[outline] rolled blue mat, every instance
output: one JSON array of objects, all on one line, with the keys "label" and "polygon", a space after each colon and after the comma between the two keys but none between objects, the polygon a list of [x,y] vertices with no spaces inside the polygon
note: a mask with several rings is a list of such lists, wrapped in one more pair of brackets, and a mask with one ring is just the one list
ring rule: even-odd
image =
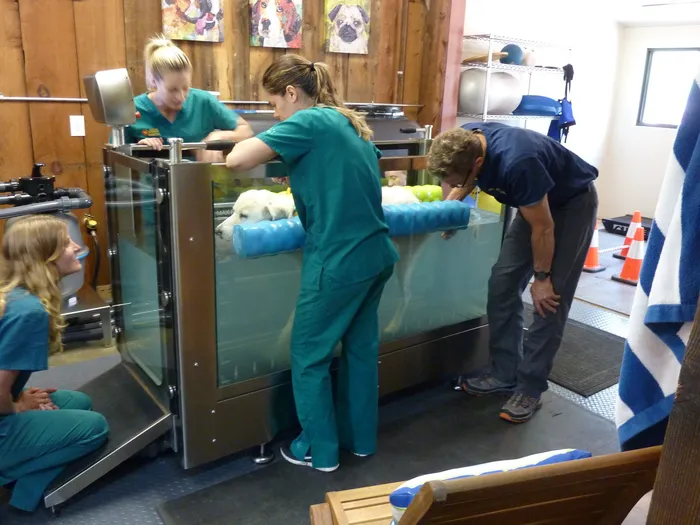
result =
[{"label": "rolled blue mat", "polygon": [[[439,201],[415,204],[389,205],[383,207],[386,221],[389,228],[390,236],[394,237],[425,234],[433,232],[467,228],[469,223],[470,205],[459,201]],[[253,258],[298,250],[303,247],[306,235],[298,217],[291,219],[236,225],[233,232],[233,248],[240,258]]]}]

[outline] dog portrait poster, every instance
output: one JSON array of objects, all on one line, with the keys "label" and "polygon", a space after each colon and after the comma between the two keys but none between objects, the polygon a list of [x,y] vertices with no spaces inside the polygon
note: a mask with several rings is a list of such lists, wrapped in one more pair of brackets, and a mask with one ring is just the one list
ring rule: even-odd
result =
[{"label": "dog portrait poster", "polygon": [[368,45],[369,41],[371,4],[370,0],[325,0],[325,13],[326,35],[325,48],[327,52],[338,53],[365,54],[369,53]]},{"label": "dog portrait poster", "polygon": [[302,28],[303,24],[302,5],[302,0],[249,0],[250,10],[250,46],[262,47],[300,49],[302,45]]},{"label": "dog portrait poster", "polygon": [[172,40],[189,40],[211,42],[224,42],[224,25],[223,0],[161,0],[162,13],[163,33],[166,37]]}]

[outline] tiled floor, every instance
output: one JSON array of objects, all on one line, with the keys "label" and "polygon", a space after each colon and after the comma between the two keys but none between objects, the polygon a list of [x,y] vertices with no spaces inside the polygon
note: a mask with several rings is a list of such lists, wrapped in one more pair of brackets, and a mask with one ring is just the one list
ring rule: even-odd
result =
[{"label": "tiled floor", "polygon": [[[60,525],[111,525],[115,524],[162,525],[155,508],[159,502],[179,497],[256,469],[248,457],[231,458],[205,470],[194,472],[184,472],[173,455],[164,455],[152,461],[138,460],[120,469],[88,491],[72,500],[68,509],[56,523]],[[629,311],[634,293],[634,287],[610,281],[610,274],[619,273],[622,263],[608,254],[603,254],[600,261],[609,268],[601,274],[587,274],[583,276],[570,315],[572,319],[626,338]],[[586,398],[554,384],[550,384],[551,390],[610,420],[614,420],[617,385]],[[97,344],[78,350],[71,350],[52,358],[52,367],[108,356],[113,356],[107,359],[97,359],[94,368],[115,358],[115,349],[106,349]],[[36,525],[48,522],[48,512],[43,510],[33,515],[22,515],[11,513],[0,502],[0,524],[5,525]],[[648,507],[648,498],[640,503],[640,508],[634,510],[624,525],[637,525],[643,523],[645,500]],[[601,232],[600,240],[601,249],[621,245],[623,238]],[[529,302],[529,295],[526,291],[524,299]]]},{"label": "tiled floor", "polygon": [[[636,288],[613,280],[609,277],[620,272],[623,262],[612,257],[612,251],[600,255],[601,265],[606,266],[606,271],[596,274],[583,274],[578,287],[570,313],[571,319],[613,334],[626,339],[628,331],[629,313]],[[583,397],[560,386],[550,382],[549,386],[552,391],[614,422],[618,387],[615,385],[590,397]],[[599,231],[600,248],[604,249],[622,245],[625,238]],[[524,293],[523,298],[526,303],[532,304],[529,288]]]}]

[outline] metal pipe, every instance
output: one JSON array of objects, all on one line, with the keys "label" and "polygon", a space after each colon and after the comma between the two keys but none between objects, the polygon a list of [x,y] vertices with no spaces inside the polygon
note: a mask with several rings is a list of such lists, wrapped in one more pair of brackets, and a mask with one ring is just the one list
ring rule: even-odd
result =
[{"label": "metal pipe", "polygon": [[56,201],[52,201],[32,204],[0,210],[0,219],[7,219],[20,216],[32,214],[45,213],[56,211],[60,211],[62,208],[62,202],[58,200]]},{"label": "metal pipe", "polygon": [[10,205],[15,204],[17,198],[13,195],[8,195],[10,196],[0,196],[0,205]]},{"label": "metal pipe", "polygon": [[49,102],[82,103],[87,103],[89,99],[85,98],[54,97],[47,97],[5,96],[0,93],[0,102]]},{"label": "metal pipe", "polygon": [[183,138],[169,138],[168,140],[170,148],[169,160],[171,164],[177,164],[182,162]]},{"label": "metal pipe", "polygon": [[489,93],[491,77],[492,61],[492,54],[494,50],[493,41],[493,34],[489,41],[488,53],[487,60],[487,67],[485,79],[484,94],[483,109],[482,116],[482,120],[487,120],[488,113]]},{"label": "metal pipe", "polygon": [[12,208],[0,210],[0,219],[6,219],[19,216],[40,213],[46,213],[56,211],[67,211],[75,209],[85,209],[91,207],[93,202],[90,196],[81,188],[68,188],[59,190],[63,194],[68,195],[56,200],[45,202],[23,205]]},{"label": "metal pipe", "polygon": [[[207,149],[207,142],[187,143],[182,142],[182,139],[178,139],[180,142],[178,147],[181,151],[192,150],[200,150]],[[131,151],[147,151],[154,150],[154,148],[144,144],[135,144],[130,145]],[[172,150],[172,144],[165,144],[161,146],[161,150],[166,151]],[[174,139],[169,139],[169,142],[173,140]]]},{"label": "metal pipe", "polygon": [[125,132],[125,126],[115,126],[111,128],[111,141],[112,145],[116,147],[126,145]]},{"label": "metal pipe", "polygon": [[10,181],[12,182],[4,183],[0,182],[0,192],[8,192],[15,191],[19,188],[19,184],[15,181]]},{"label": "metal pipe", "polygon": [[69,209],[85,209],[89,208],[93,205],[93,201],[90,195],[80,188],[68,188],[66,190],[70,198],[68,205]]},{"label": "metal pipe", "polygon": [[[89,99],[85,98],[53,97],[38,97],[16,96],[7,96],[0,94],[0,102],[49,102],[56,103],[60,102],[71,103],[87,103]],[[386,106],[395,107],[413,107],[420,108],[424,106],[420,104],[400,104],[388,103],[366,102],[349,102],[344,105],[351,107],[363,106],[376,107],[382,107]],[[222,100],[221,103],[232,105],[268,105],[269,103],[265,101],[250,101]]]}]

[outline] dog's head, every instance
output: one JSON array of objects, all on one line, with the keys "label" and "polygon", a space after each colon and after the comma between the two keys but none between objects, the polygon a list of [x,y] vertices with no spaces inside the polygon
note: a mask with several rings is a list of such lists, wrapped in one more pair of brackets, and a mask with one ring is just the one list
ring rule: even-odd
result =
[{"label": "dog's head", "polygon": [[267,190],[249,190],[240,195],[233,206],[232,215],[219,225],[215,231],[216,235],[226,241],[231,240],[233,229],[237,224],[254,223],[265,221],[277,220],[293,216],[294,211],[292,202]]},{"label": "dog's head", "polygon": [[270,38],[281,37],[282,33],[282,7],[278,5],[278,0],[259,0],[259,9],[260,11],[259,20],[257,24],[257,30],[259,35],[265,38]]},{"label": "dog's head", "polygon": [[294,39],[299,32],[300,31],[302,22],[298,14],[294,0],[276,0],[277,10],[281,15],[281,20],[283,32],[286,41],[289,42]]},{"label": "dog's head", "polygon": [[366,26],[369,22],[370,18],[366,11],[359,5],[353,5],[339,4],[328,14],[329,18],[333,24],[332,31],[344,42],[349,44],[361,37],[365,31]]},{"label": "dog's head", "polygon": [[252,36],[259,36],[258,30],[261,17],[261,0],[257,0],[250,6],[251,16],[251,23],[250,28]]}]

